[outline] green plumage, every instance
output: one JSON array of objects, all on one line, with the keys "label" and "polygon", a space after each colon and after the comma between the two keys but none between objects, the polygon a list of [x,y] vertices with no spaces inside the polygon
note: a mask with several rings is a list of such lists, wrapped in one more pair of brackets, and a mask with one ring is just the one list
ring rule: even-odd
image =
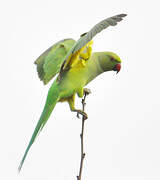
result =
[{"label": "green plumage", "polygon": [[47,99],[45,104],[44,109],[36,126],[30,141],[23,157],[19,166],[19,172],[21,169],[23,164],[29,150],[35,139],[39,133],[42,129],[49,118],[57,102],[62,101],[60,102],[66,101],[68,102],[71,110],[80,114],[81,114],[87,118],[86,113],[81,110],[75,108],[74,104],[76,93],[81,99],[84,94],[84,88],[86,85],[100,74],[104,72],[113,70],[119,72],[121,66],[120,65],[121,61],[119,57],[115,53],[109,52],[98,52],[92,53],[92,39],[96,34],[109,26],[113,26],[117,24],[120,20],[127,15],[121,14],[107,19],[102,21],[96,25],[87,33],[83,34],[80,39],[76,42],[72,39],[66,39],[58,42],[51,47],[42,54],[35,62],[40,80],[42,80],[46,85],[58,72],[59,75],[54,81],[48,93]]},{"label": "green plumage", "polygon": [[47,84],[59,71],[64,60],[64,58],[71,48],[72,48],[76,41],[72,39],[65,39],[58,42],[45,51],[41,56],[39,56],[35,62],[35,63],[37,66],[37,70],[40,80],[42,80],[44,84]]},{"label": "green plumage", "polygon": [[48,93],[47,99],[45,104],[44,109],[38,122],[36,126],[30,141],[28,146],[22,159],[21,163],[19,167],[19,171],[20,170],[24,161],[29,150],[31,146],[35,140],[35,139],[39,133],[43,128],[49,117],[52,111],[58,100],[59,96],[58,97],[59,93],[58,90],[56,86],[52,85]]}]

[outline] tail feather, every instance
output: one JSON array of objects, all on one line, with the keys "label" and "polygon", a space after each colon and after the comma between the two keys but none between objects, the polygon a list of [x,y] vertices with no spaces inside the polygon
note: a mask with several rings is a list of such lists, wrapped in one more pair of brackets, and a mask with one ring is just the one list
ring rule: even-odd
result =
[{"label": "tail feather", "polygon": [[45,105],[44,109],[38,122],[33,133],[27,148],[22,159],[18,168],[19,173],[21,169],[27,155],[30,148],[38,135],[43,128],[50,116],[52,111],[56,104],[58,100],[58,99],[59,98],[54,96],[54,99],[52,99],[52,103],[47,101]]}]

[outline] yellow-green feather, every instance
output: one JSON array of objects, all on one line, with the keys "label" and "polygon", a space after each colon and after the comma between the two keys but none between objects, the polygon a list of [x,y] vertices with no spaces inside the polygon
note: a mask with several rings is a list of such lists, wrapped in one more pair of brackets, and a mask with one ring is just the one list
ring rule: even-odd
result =
[{"label": "yellow-green feather", "polygon": [[71,39],[65,39],[63,40],[58,42],[45,51],[42,55],[39,56],[35,62],[35,63],[37,66],[37,70],[40,80],[41,80],[46,84],[58,73],[66,55],[70,50],[73,46],[75,42],[75,40]]}]

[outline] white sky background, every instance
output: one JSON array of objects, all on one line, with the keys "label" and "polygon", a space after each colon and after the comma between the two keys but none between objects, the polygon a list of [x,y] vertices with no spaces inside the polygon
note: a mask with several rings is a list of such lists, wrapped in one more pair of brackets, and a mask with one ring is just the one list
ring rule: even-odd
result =
[{"label": "white sky background", "polygon": [[[117,75],[113,72],[105,73],[97,78],[88,85],[92,93],[87,99],[87,111],[89,118],[86,123],[85,132],[85,148],[86,156],[84,164],[83,179],[136,180],[160,180],[160,117],[159,113],[160,101],[160,75],[159,71],[160,67],[159,47],[160,41],[159,35],[160,29],[159,19],[160,15],[159,10],[160,5],[158,0],[147,1],[141,0],[130,1],[126,0],[120,0],[88,1],[84,0],[78,1],[69,0],[65,1],[51,1],[47,0],[43,1],[22,1],[18,0],[10,1],[6,1],[1,2],[0,9],[0,18],[1,25],[0,32],[1,66],[0,71],[1,83],[0,106],[1,104],[0,149],[0,179],[7,180],[13,179],[22,180],[54,180],[64,180],[75,179],[79,170],[80,150],[80,140],[79,136],[80,132],[81,120],[78,120],[75,113],[71,113],[67,103],[59,103],[56,107],[45,127],[30,150],[20,174],[16,172],[23,154],[27,146],[35,126],[43,109],[48,89],[52,85],[43,86],[43,83],[39,81],[34,63],[33,62],[42,52],[56,42],[64,38],[70,38],[78,39],[79,35],[89,30],[94,25],[105,18],[122,13],[128,13],[127,17],[115,27],[111,27],[99,34],[94,39],[93,51],[112,51],[118,54],[121,58],[123,62],[121,72]],[[77,106],[80,106],[80,99],[77,98]]]}]

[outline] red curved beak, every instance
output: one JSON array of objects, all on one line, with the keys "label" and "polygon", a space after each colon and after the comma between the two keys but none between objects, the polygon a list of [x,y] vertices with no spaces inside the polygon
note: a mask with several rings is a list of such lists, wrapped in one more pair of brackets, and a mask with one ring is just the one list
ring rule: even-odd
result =
[{"label": "red curved beak", "polygon": [[121,68],[121,64],[119,63],[118,65],[117,63],[113,69],[115,71],[118,73],[119,72]]}]

